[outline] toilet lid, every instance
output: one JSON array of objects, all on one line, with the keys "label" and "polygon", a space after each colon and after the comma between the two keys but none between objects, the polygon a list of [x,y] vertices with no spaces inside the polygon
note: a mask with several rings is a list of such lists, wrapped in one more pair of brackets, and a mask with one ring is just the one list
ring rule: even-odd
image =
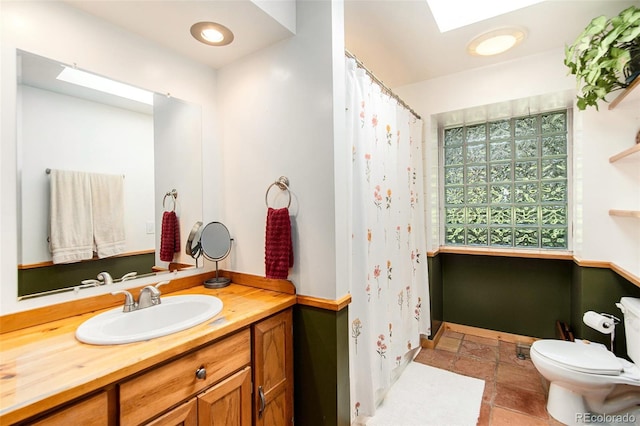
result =
[{"label": "toilet lid", "polygon": [[541,355],[564,366],[566,368],[585,373],[607,375],[620,375],[623,369],[621,364],[614,354],[601,345],[593,344],[589,344],[582,342],[573,342],[558,340],[542,340],[534,342],[532,348]]}]

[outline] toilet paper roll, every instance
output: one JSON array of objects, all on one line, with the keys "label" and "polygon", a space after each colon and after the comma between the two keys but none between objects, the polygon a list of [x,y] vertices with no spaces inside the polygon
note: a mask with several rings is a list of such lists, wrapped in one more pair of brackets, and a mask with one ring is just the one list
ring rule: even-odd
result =
[{"label": "toilet paper roll", "polygon": [[605,316],[600,314],[593,311],[586,311],[583,316],[583,322],[588,326],[602,333],[606,334],[610,334],[614,331],[615,327],[614,320]]}]

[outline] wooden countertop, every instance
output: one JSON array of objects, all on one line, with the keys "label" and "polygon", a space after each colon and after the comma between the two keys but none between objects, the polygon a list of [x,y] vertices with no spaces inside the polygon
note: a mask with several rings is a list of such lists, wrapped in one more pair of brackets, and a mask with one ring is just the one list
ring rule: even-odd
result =
[{"label": "wooden countertop", "polygon": [[244,328],[255,322],[294,305],[296,301],[295,295],[235,284],[221,289],[209,289],[199,286],[165,295],[165,297],[181,294],[207,294],[219,297],[223,302],[223,311],[213,319],[184,331],[142,342],[121,345],[99,346],[80,343],[75,337],[75,329],[84,321],[103,310],[62,319],[3,334],[0,349],[0,425],[11,424],[110,385],[138,372]]}]

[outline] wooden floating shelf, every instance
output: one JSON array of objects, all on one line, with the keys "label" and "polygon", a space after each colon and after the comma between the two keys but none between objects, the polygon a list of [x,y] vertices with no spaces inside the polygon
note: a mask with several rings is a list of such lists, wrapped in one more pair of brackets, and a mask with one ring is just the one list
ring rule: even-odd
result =
[{"label": "wooden floating shelf", "polygon": [[609,162],[612,163],[621,159],[636,152],[640,152],[640,144],[636,144],[636,145],[611,157],[609,158]]},{"label": "wooden floating shelf", "polygon": [[609,210],[609,216],[629,217],[640,218],[640,210],[617,210],[613,209]]},{"label": "wooden floating shelf", "polygon": [[627,87],[609,104],[608,109],[612,110],[626,97],[635,89],[640,86],[640,77],[638,77]]}]

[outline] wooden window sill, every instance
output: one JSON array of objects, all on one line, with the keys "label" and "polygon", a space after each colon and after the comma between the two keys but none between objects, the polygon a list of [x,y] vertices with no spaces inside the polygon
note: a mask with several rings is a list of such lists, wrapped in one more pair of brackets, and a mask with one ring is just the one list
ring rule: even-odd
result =
[{"label": "wooden window sill", "polygon": [[459,246],[461,247],[449,246],[440,246],[435,254],[440,253],[467,254],[492,256],[515,257],[529,258],[550,259],[573,260],[573,254],[571,251],[563,250],[551,251],[553,250],[538,250],[499,248],[479,247]]}]

